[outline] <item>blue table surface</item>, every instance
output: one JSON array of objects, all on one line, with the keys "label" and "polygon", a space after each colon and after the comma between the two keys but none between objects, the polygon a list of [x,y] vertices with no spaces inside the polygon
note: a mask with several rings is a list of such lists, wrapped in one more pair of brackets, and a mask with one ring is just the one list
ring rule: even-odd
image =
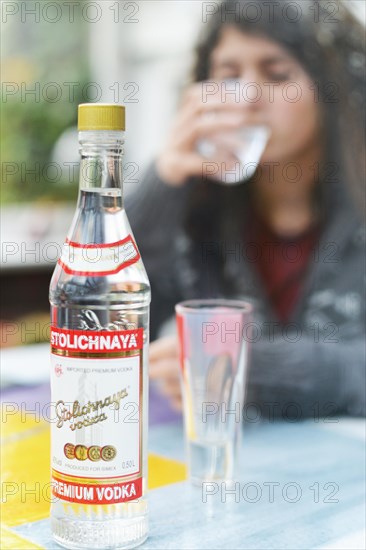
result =
[{"label": "blue table surface", "polygon": [[[365,528],[365,421],[360,419],[339,418],[332,422],[323,419],[297,422],[261,422],[244,425],[239,479],[235,494],[228,494],[219,484],[194,489],[188,481],[165,486],[149,491],[150,524],[149,537],[140,549],[292,549],[353,550],[366,547]],[[149,451],[170,458],[184,461],[184,443],[181,419],[170,407],[152,384],[150,390]],[[49,401],[49,384],[36,386],[11,386],[1,393],[3,401],[22,403],[31,410],[35,403],[43,404]],[[48,519],[15,527],[11,529],[47,549],[59,550],[60,546],[52,541]]]},{"label": "blue table surface", "polygon": [[[365,420],[340,418],[337,422],[314,421],[247,424],[244,428],[240,478],[233,494],[226,494],[220,484],[196,488],[187,481],[152,490],[149,494],[150,522],[149,539],[139,548],[144,549],[314,549],[352,549],[365,548]],[[152,426],[149,433],[149,451],[182,460],[184,455],[182,422],[175,420],[168,423]],[[48,549],[60,549],[51,539],[48,519],[31,524],[17,527],[15,531]]]}]

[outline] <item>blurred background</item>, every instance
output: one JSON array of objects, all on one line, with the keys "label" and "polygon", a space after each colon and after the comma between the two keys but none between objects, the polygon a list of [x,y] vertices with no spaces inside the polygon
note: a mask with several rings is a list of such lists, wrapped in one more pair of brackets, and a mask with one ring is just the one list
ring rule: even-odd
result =
[{"label": "blurred background", "polygon": [[[127,124],[125,155],[125,193],[138,192],[139,181],[162,143],[181,91],[189,81],[194,49],[209,3],[195,0],[143,1],[114,1],[34,2],[28,1],[2,1],[2,50],[1,151],[2,167],[1,190],[1,250],[2,274],[1,347],[48,340],[48,288],[50,277],[72,218],[77,198],[78,178],[77,105],[82,102],[113,102],[126,104]],[[364,23],[365,19],[365,0],[346,0],[349,6]]]}]

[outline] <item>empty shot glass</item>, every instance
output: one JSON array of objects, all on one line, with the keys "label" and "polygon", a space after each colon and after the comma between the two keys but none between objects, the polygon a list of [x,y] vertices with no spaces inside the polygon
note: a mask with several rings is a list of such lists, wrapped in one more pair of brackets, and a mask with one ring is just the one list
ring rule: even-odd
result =
[{"label": "empty shot glass", "polygon": [[181,383],[183,398],[186,445],[189,476],[194,485],[209,481],[235,481],[237,475],[238,455],[240,448],[242,416],[248,368],[248,339],[246,335],[251,324],[252,314],[252,306],[246,302],[230,300],[193,300],[176,304],[176,311],[181,369]]}]

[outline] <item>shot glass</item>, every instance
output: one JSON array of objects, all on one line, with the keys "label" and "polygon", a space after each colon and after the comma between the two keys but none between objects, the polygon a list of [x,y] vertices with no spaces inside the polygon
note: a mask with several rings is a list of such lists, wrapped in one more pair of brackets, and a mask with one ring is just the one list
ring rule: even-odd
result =
[{"label": "shot glass", "polygon": [[246,302],[230,300],[193,300],[176,304],[176,311],[181,369],[181,383],[183,399],[186,447],[189,476],[195,485],[210,481],[220,481],[231,482],[236,480],[242,428],[242,412],[244,403],[248,366],[249,349],[246,332],[251,323],[252,313],[252,306]]}]

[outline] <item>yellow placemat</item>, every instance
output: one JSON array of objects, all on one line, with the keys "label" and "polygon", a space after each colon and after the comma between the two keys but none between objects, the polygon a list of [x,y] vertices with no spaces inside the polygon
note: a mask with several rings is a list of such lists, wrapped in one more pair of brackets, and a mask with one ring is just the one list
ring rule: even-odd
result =
[{"label": "yellow placemat", "polygon": [[42,547],[36,544],[4,527],[1,527],[0,536],[0,545],[1,549],[6,550],[25,550],[42,549]]},{"label": "yellow placemat", "polygon": [[[49,513],[51,491],[50,478],[50,425],[43,421],[38,422],[33,418],[22,418],[20,413],[3,416],[6,420],[2,423],[1,440],[1,518],[3,526],[1,549],[42,548],[12,532],[9,528],[47,518]],[[149,490],[186,479],[186,468],[183,463],[151,453],[148,458],[149,473],[148,484]]]}]

